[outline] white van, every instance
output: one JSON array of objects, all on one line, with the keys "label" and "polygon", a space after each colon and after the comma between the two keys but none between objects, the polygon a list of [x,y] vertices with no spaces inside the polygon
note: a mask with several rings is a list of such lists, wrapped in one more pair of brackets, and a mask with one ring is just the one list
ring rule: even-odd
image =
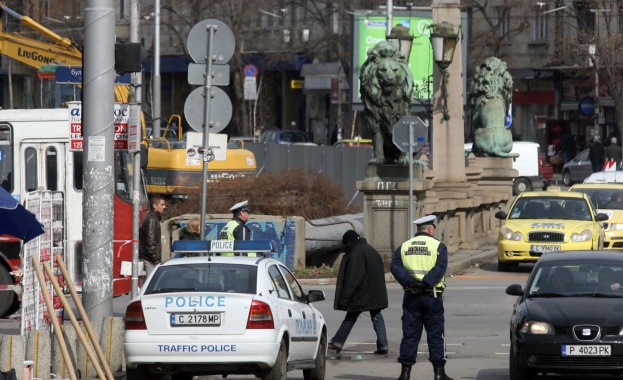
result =
[{"label": "white van", "polygon": [[[519,171],[518,177],[514,178],[513,185],[513,194],[516,195],[525,191],[529,191],[538,188],[545,188],[545,183],[539,167],[540,144],[532,142],[515,141],[511,153],[518,153],[520,155],[513,160],[513,168]],[[465,143],[464,146],[466,157],[471,151],[472,147],[472,143]]]}]

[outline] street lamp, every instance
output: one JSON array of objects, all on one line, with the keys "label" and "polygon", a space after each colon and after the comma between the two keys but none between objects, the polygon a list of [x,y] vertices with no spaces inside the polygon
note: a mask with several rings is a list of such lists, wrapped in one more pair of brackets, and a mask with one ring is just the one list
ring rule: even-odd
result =
[{"label": "street lamp", "polygon": [[392,28],[390,34],[386,38],[387,41],[398,49],[405,58],[408,63],[409,59],[413,41],[414,37],[409,34],[409,29],[402,25],[398,24]]},{"label": "street lamp", "polygon": [[443,117],[446,121],[450,119],[447,107],[447,90],[448,74],[447,69],[452,62],[454,53],[458,40],[458,34],[454,32],[454,26],[447,22],[441,22],[443,23],[431,25],[432,31],[430,38],[433,51],[434,60],[442,73],[441,92],[443,103]]}]

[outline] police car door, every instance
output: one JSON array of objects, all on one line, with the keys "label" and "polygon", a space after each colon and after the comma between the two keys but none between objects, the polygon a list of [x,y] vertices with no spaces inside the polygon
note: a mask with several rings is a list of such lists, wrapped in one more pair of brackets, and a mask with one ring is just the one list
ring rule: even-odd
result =
[{"label": "police car door", "polygon": [[296,300],[283,274],[277,265],[273,264],[268,268],[268,272],[275,290],[273,294],[279,298],[279,303],[281,306],[279,313],[285,321],[290,335],[289,360],[299,360],[303,358],[303,348],[304,342],[301,333],[301,322],[303,319],[300,303]]}]

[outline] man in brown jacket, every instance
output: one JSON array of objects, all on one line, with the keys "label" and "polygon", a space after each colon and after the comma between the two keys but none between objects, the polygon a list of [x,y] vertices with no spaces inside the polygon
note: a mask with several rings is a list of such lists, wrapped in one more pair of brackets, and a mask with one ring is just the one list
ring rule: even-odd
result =
[{"label": "man in brown jacket", "polygon": [[150,209],[145,215],[139,231],[139,256],[144,265],[144,269],[147,277],[160,262],[162,250],[161,235],[161,227],[160,223],[164,212],[166,208],[165,200],[161,196],[155,195],[150,198]]}]

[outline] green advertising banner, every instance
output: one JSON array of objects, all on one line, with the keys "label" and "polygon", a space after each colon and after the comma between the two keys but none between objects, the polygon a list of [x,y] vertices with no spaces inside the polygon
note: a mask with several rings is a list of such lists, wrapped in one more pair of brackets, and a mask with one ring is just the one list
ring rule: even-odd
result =
[{"label": "green advertising banner", "polygon": [[[410,35],[414,37],[411,52],[408,61],[413,76],[414,84],[414,98],[419,99],[429,99],[432,97],[433,85],[433,62],[432,49],[430,41],[430,26],[432,23],[432,17],[398,16],[393,16],[393,27],[400,24],[409,29]],[[369,16],[365,17],[359,17],[356,25],[359,32],[358,47],[358,55],[354,58],[359,72],[359,70],[367,58],[367,51],[375,46],[378,42],[386,40],[387,22],[386,16]],[[357,79],[356,95],[359,99],[360,84]]]}]

